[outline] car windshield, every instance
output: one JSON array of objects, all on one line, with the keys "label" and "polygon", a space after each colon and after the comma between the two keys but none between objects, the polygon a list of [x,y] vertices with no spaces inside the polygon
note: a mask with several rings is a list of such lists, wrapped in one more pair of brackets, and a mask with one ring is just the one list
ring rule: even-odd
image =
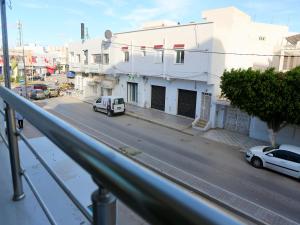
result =
[{"label": "car windshield", "polygon": [[272,146],[267,146],[269,147],[265,147],[263,150],[263,152],[268,152],[274,149],[276,149]]},{"label": "car windshield", "polygon": [[122,98],[116,98],[118,99],[114,99],[114,104],[117,104],[115,105],[120,104],[124,104],[124,99]]},{"label": "car windshield", "polygon": [[279,145],[274,146],[276,147],[271,146],[265,147],[263,150],[263,152],[268,152],[272,150],[280,148],[279,147]]}]

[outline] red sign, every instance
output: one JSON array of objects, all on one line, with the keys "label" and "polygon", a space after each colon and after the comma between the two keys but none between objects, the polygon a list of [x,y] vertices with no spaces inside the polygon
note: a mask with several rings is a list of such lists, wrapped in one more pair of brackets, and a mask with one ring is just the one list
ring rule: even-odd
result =
[{"label": "red sign", "polygon": [[163,47],[163,45],[154,45],[154,49],[162,49]]},{"label": "red sign", "polygon": [[183,44],[174,44],[174,49],[183,49],[185,45]]},{"label": "red sign", "polygon": [[29,58],[29,62],[32,64],[33,63],[37,63],[37,60],[36,62],[37,57],[36,56],[32,56]]}]

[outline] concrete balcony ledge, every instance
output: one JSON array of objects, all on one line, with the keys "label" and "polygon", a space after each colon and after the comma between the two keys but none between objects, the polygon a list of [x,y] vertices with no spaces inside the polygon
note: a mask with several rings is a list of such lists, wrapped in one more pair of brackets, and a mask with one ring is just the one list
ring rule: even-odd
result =
[{"label": "concrete balcony ledge", "polygon": [[69,70],[76,72],[84,72],[83,69],[83,65],[80,63],[70,63],[69,66]]},{"label": "concrete balcony ledge", "polygon": [[[87,220],[61,189],[28,149],[23,142],[20,141],[19,144],[21,163],[26,172],[29,177],[54,218],[57,224],[91,224]],[[2,142],[0,145],[0,180],[1,184],[0,189],[0,218],[1,224],[10,225],[34,225],[49,224],[48,220],[24,179],[23,182],[25,198],[17,202],[12,201],[13,190],[11,177],[8,151]],[[56,146],[45,137],[30,138],[29,141],[56,174],[60,178],[81,204],[87,208],[91,205],[91,193],[97,188],[88,173],[87,173],[71,159],[66,155]],[[117,224],[133,225],[142,224],[148,224],[127,208],[122,202],[117,201]],[[25,131],[28,127],[26,124]]]},{"label": "concrete balcony ledge", "polygon": [[100,64],[87,64],[89,65],[85,65],[85,70],[89,72],[90,73],[99,73],[101,72],[101,68]]}]

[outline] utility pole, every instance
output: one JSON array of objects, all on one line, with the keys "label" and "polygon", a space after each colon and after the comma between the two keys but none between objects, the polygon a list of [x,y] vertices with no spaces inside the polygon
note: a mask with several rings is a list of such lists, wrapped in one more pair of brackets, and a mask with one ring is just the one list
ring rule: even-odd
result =
[{"label": "utility pole", "polygon": [[[7,136],[9,149],[11,169],[12,178],[14,191],[13,200],[16,201],[23,199],[25,195],[23,189],[22,180],[21,176],[22,172],[20,162],[19,152],[17,135],[15,115],[14,110],[10,106],[10,105],[6,103],[5,111],[7,128]],[[3,64],[5,80],[5,87],[11,90],[10,77],[9,57],[8,42],[7,28],[6,13],[6,4],[5,0],[1,0],[1,22],[2,34],[3,56],[4,62]]]},{"label": "utility pole", "polygon": [[19,31],[19,40],[20,48],[22,45],[22,52],[23,68],[23,73],[25,81],[25,95],[26,99],[28,98],[27,87],[27,77],[26,73],[25,58],[24,48],[23,37],[22,22],[21,24],[20,19],[17,24],[17,27]]}]

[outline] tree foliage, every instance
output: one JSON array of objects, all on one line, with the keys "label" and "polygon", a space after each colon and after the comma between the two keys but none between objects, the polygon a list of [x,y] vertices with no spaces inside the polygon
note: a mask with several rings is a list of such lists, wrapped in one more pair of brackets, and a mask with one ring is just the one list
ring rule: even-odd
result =
[{"label": "tree foliage", "polygon": [[59,72],[60,73],[63,68],[63,64],[62,66],[59,62],[56,66],[55,70]]},{"label": "tree foliage", "polygon": [[221,85],[222,95],[230,100],[232,105],[237,107],[251,115],[259,118],[267,123],[269,129],[276,133],[286,124],[300,124],[300,67],[297,67],[287,72],[278,72],[273,68],[262,71],[250,69],[233,69],[229,71],[225,71],[221,79]]}]

